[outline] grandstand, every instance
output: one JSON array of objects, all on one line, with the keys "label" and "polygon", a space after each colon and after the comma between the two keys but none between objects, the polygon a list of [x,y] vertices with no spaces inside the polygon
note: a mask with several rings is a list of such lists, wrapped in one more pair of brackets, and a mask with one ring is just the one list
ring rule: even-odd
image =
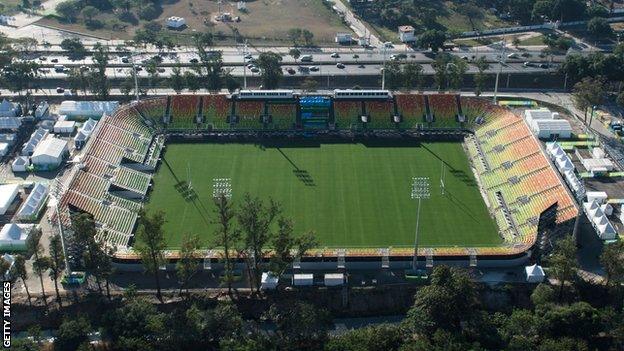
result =
[{"label": "grandstand", "polygon": [[[153,98],[120,107],[114,115],[103,117],[84,149],[80,168],[73,173],[68,189],[64,192],[61,203],[63,223],[67,223],[71,210],[92,213],[98,225],[99,238],[121,248],[130,247],[142,202],[152,187],[153,177],[170,130],[180,135],[180,131],[204,132],[242,130],[303,132],[321,130],[326,133],[359,130],[361,116],[368,116],[365,133],[393,130],[397,133],[432,130],[438,135],[447,131],[463,134],[463,147],[473,169],[490,217],[494,220],[503,244],[466,247],[456,243],[422,248],[419,254],[444,257],[473,255],[499,257],[519,255],[531,248],[537,239],[539,219],[546,210],[556,205],[556,223],[563,226],[577,215],[578,210],[573,198],[543,153],[540,145],[521,118],[505,108],[494,105],[483,99],[446,94],[396,94],[378,99],[334,99],[330,96],[295,96],[287,100],[231,98],[223,94],[215,94]],[[364,241],[353,241],[353,248],[345,244],[349,256],[378,257],[380,246],[370,246]],[[284,154],[280,164],[295,167],[294,171],[302,183],[310,187],[315,186],[313,177]],[[391,256],[411,256],[410,244],[398,243],[388,250]],[[362,164],[391,160],[398,148],[370,159]],[[313,255],[335,256],[335,247],[313,250]],[[203,167],[216,167],[220,158],[216,157],[209,162],[203,162]],[[332,163],[335,174],[350,167]],[[463,172],[464,181],[470,184],[472,175]],[[395,216],[402,216],[400,207],[392,209]],[[335,233],[348,242],[348,233]],[[447,154],[458,156],[454,149]],[[385,237],[391,233],[378,233]]]}]

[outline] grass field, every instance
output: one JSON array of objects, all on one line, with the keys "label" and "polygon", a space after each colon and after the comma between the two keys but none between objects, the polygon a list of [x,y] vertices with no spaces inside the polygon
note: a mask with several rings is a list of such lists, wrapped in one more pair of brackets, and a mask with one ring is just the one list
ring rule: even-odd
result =
[{"label": "grass field", "polygon": [[[431,198],[423,201],[420,222],[420,243],[424,246],[488,246],[501,244],[494,221],[489,216],[460,143],[439,143],[389,145],[353,143],[280,145],[228,144],[205,143],[189,144],[169,144],[162,163],[154,179],[154,187],[147,205],[147,211],[162,209],[166,212],[166,230],[169,247],[179,247],[181,237],[187,233],[199,234],[206,244],[210,243],[214,230],[210,222],[214,218],[212,196],[213,178],[230,178],[234,203],[247,192],[267,200],[271,196],[282,204],[286,215],[294,219],[296,232],[314,230],[322,247],[399,247],[413,245],[416,217],[417,201],[410,198],[412,176],[428,176],[431,181]],[[186,200],[176,185],[188,181],[188,173],[196,196],[196,200]],[[443,161],[446,165],[445,195],[441,194],[439,178]]]}]

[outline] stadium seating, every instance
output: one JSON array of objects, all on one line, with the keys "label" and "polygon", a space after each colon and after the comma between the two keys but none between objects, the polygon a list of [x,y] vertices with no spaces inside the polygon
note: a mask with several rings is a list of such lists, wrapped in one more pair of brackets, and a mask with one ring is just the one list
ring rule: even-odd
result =
[{"label": "stadium seating", "polygon": [[192,129],[197,127],[196,117],[198,116],[199,111],[198,111],[200,99],[200,96],[196,95],[175,95],[171,97],[170,118],[170,125],[167,127],[176,129],[179,128],[184,129],[188,128]]},{"label": "stadium seating", "polygon": [[225,95],[219,94],[217,95],[204,95],[202,98],[202,113],[205,120],[205,125],[212,124],[213,128],[221,130],[230,128],[230,125],[227,121],[232,109],[232,105]]},{"label": "stadium seating", "polygon": [[260,101],[236,101],[236,115],[238,118],[238,123],[233,127],[236,129],[262,129],[263,126],[260,122],[260,116],[264,114],[264,103]]},{"label": "stadium seating", "polygon": [[296,120],[297,111],[297,107],[294,103],[292,104],[283,104],[271,103],[267,104],[268,108],[268,112],[272,119],[272,128],[282,130],[293,129],[293,126]]},{"label": "stadium seating", "polygon": [[434,94],[428,96],[429,105],[430,111],[433,116],[434,120],[430,127],[439,128],[457,128],[461,126],[457,120],[457,116],[459,112],[457,106],[457,96],[450,94]]},{"label": "stadium seating", "polygon": [[392,119],[394,115],[394,104],[390,101],[366,101],[364,104],[366,113],[369,117],[368,125],[368,129],[395,129],[396,125]]},{"label": "stadium seating", "polygon": [[425,120],[424,117],[426,113],[426,108],[424,96],[420,94],[397,94],[395,97],[398,113],[402,116],[401,128],[416,128],[418,124],[422,124]]},{"label": "stadium seating", "polygon": [[138,103],[134,105],[137,110],[143,117],[152,121],[156,125],[161,124],[166,111],[167,101],[167,97],[158,97],[156,98],[151,98],[142,100]]},{"label": "stadium seating", "polygon": [[[476,129],[474,135],[467,142],[467,150],[474,164],[490,204],[493,204],[492,212],[503,236],[509,243],[530,246],[535,242],[537,227],[537,220],[542,212],[556,202],[558,206],[556,223],[563,223],[575,217],[577,212],[573,199],[541,150],[539,144],[522,118],[499,106],[483,104],[476,98],[463,98],[462,103],[462,110],[468,118],[468,123],[475,123],[477,118],[482,118],[481,123],[473,125]],[[487,167],[483,167],[479,160],[483,160]]]},{"label": "stadium seating", "polygon": [[357,101],[334,101],[334,118],[336,129],[350,129],[353,123],[357,123],[362,113],[361,106],[361,102]]}]

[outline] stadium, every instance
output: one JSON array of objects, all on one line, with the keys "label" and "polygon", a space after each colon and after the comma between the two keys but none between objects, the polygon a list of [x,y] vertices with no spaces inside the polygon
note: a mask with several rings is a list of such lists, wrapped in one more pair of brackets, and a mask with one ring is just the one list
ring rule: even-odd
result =
[{"label": "stadium", "polygon": [[[375,90],[338,90],[325,94],[298,94],[290,90],[242,91],[233,94],[179,95],[149,98],[121,106],[113,115],[103,117],[84,149],[79,166],[73,168],[69,184],[61,196],[60,211],[64,225],[69,225],[70,213],[81,210],[95,216],[99,239],[117,247],[116,259],[121,262],[137,261],[132,246],[140,209],[165,211],[169,259],[174,260],[183,234],[198,234],[208,249],[213,239],[213,196],[223,193],[235,202],[246,193],[282,203],[285,215],[294,219],[296,232],[314,230],[320,246],[301,261],[378,262],[387,267],[390,262],[410,262],[413,257],[418,204],[412,192],[415,179],[428,178],[427,196],[423,198],[418,227],[418,258],[427,262],[455,260],[474,266],[523,260],[550,235],[569,231],[578,213],[575,201],[523,119],[512,111],[484,99],[453,94],[412,94]],[[219,259],[219,248],[206,250],[206,259]]]}]

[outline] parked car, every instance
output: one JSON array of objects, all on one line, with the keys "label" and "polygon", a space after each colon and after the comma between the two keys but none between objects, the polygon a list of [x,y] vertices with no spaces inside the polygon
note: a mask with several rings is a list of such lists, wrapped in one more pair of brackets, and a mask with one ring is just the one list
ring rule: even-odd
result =
[{"label": "parked car", "polygon": [[345,65],[341,63],[338,63],[337,62],[336,67],[340,69],[344,69],[345,67]]},{"label": "parked car", "polygon": [[300,61],[303,62],[312,62],[313,60],[313,59],[312,55],[303,55],[302,57],[301,55]]},{"label": "parked car", "polygon": [[317,66],[311,66],[310,65],[309,70],[314,72],[319,71],[319,67]]},{"label": "parked car", "polygon": [[260,71],[259,68],[254,66],[255,67],[253,67],[249,70],[254,73],[258,73]]},{"label": "parked car", "polygon": [[57,87],[56,90],[57,93],[64,93],[65,89],[61,87]]},{"label": "parked car", "polygon": [[330,55],[332,58],[338,58],[341,56],[337,53],[335,52]]}]

